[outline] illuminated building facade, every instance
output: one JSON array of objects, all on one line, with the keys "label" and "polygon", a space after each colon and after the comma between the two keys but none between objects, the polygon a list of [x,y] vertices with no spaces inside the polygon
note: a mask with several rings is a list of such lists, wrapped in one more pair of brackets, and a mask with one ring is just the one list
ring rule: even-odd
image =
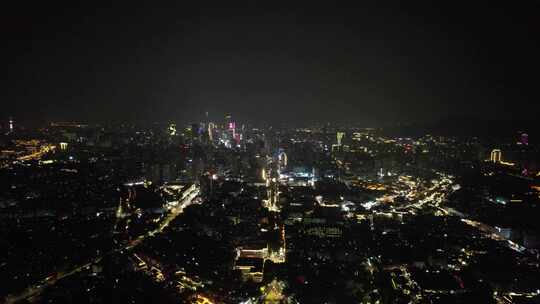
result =
[{"label": "illuminated building facade", "polygon": [[238,145],[239,145],[240,141],[240,135],[241,134],[237,133],[236,127],[236,123],[234,121],[230,121],[228,124],[228,130],[230,138]]},{"label": "illuminated building facade", "polygon": [[343,132],[337,132],[336,136],[337,142],[337,146],[340,147],[342,146],[342,141],[345,135],[345,133]]},{"label": "illuminated building facade", "polygon": [[279,172],[287,167],[288,160],[287,155],[281,148],[280,151],[278,155],[278,166]]},{"label": "illuminated building facade", "polygon": [[177,133],[176,125],[175,123],[171,123],[168,128],[168,132],[170,136],[175,136]]},{"label": "illuminated building facade", "polygon": [[490,156],[490,161],[494,163],[500,163],[502,159],[502,153],[500,149],[493,149]]},{"label": "illuminated building facade", "polygon": [[207,127],[208,137],[210,142],[213,142],[214,138],[213,134],[215,127],[214,123],[210,122],[209,124],[208,122],[208,129]]},{"label": "illuminated building facade", "polygon": [[9,123],[9,132],[11,132],[11,134],[14,130],[14,122],[12,118],[10,116]]}]

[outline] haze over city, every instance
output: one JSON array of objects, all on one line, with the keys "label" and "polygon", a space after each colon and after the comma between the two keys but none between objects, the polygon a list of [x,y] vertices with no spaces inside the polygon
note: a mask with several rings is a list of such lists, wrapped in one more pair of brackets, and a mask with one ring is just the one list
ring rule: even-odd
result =
[{"label": "haze over city", "polygon": [[193,116],[200,120],[207,110],[217,117],[234,112],[240,119],[273,123],[289,122],[341,121],[375,123],[429,121],[458,116],[505,119],[509,117],[534,118],[539,111],[535,76],[539,67],[538,48],[537,1],[524,1],[520,5],[472,3],[466,5],[422,3],[394,5],[365,4],[358,7],[345,7],[334,5],[260,5],[209,7],[174,2],[139,5],[111,4],[107,6],[44,3],[31,6],[12,4],[2,11],[3,53],[2,60],[5,67],[4,113],[21,118],[100,121],[111,120],[178,120],[189,122]]}]

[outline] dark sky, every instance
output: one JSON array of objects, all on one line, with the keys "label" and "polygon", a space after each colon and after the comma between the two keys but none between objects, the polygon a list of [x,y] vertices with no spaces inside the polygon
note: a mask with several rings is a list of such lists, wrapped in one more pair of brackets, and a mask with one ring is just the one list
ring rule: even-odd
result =
[{"label": "dark sky", "polygon": [[[504,7],[491,2],[435,7],[431,4],[357,7],[305,6],[289,7],[203,7],[183,6],[184,1],[178,1],[175,6],[160,7],[119,5],[112,7],[93,7],[90,0],[84,7],[46,4],[5,7],[1,10],[2,62],[5,79],[1,95],[3,116],[13,115],[20,120],[39,119],[102,121],[107,120],[165,120],[192,121],[200,119],[207,110],[211,117],[222,117],[226,112],[241,120],[275,122],[349,121],[370,124],[398,121],[423,121],[455,116],[474,116],[494,118],[531,118],[539,113],[540,6],[538,1],[506,1]],[[147,5],[164,2],[147,0]]]}]

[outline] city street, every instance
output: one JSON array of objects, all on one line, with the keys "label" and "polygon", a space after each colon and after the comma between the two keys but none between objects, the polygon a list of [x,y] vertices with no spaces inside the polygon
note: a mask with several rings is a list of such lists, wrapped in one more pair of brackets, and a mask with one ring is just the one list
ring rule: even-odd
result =
[{"label": "city street", "polygon": [[61,272],[42,280],[38,283],[34,284],[18,295],[11,295],[7,297],[5,303],[7,304],[16,303],[25,299],[30,299],[37,296],[41,293],[48,287],[52,286],[60,280],[67,278],[82,271],[90,269],[91,266],[100,262],[106,256],[132,250],[142,243],[148,238],[163,232],[164,229],[179,215],[180,215],[187,206],[191,205],[194,199],[199,193],[199,189],[196,188],[187,194],[177,207],[173,208],[167,216],[162,220],[157,228],[142,235],[131,241],[127,244],[121,247],[105,253],[102,255],[86,263],[76,266],[70,270],[65,272]]}]

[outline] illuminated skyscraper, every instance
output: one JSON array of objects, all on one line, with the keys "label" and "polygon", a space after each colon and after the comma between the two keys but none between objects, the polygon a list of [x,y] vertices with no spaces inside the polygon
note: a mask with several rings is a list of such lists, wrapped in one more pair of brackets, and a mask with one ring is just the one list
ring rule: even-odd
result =
[{"label": "illuminated skyscraper", "polygon": [[491,153],[490,160],[495,163],[500,163],[502,159],[502,153],[500,149],[493,149]]},{"label": "illuminated skyscraper", "polygon": [[168,132],[170,136],[175,136],[177,134],[176,125],[175,123],[171,123],[168,128]]},{"label": "illuminated skyscraper", "polygon": [[239,139],[236,132],[236,124],[234,121],[230,120],[228,123],[228,132],[231,142],[236,142],[234,143],[239,144]]},{"label": "illuminated skyscraper", "polygon": [[287,155],[281,148],[278,154],[278,170],[281,171],[285,168],[287,167],[288,161]]},{"label": "illuminated skyscraper", "polygon": [[11,134],[14,130],[14,122],[12,118],[10,116],[9,121],[9,128]]},{"label": "illuminated skyscraper", "polygon": [[337,132],[336,136],[337,140],[337,146],[340,147],[341,147],[343,138],[345,135],[345,133],[343,132]]},{"label": "illuminated skyscraper", "polygon": [[210,142],[213,142],[213,134],[215,126],[214,123],[210,122],[208,124],[208,137]]}]

